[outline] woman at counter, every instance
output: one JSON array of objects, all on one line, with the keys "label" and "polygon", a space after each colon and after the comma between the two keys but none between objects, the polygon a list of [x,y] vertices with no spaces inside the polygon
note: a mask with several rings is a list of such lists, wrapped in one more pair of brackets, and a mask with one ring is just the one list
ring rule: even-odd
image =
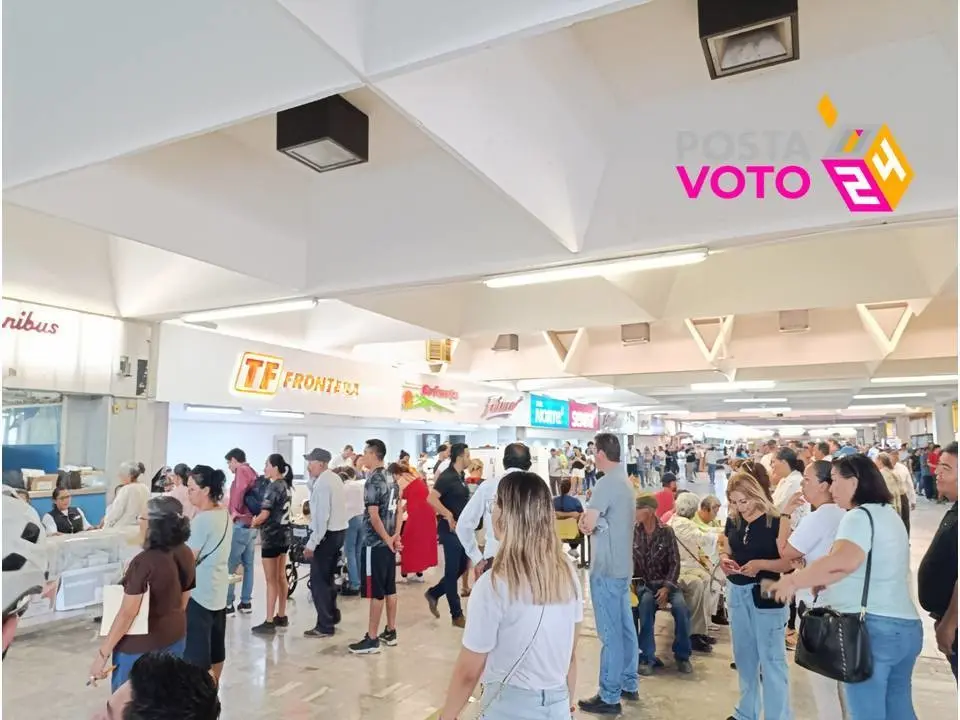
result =
[{"label": "woman at counter", "polygon": [[[113,664],[111,688],[114,693],[128,678],[132,665],[144,653],[161,650],[180,657],[184,651],[187,626],[185,609],[195,582],[196,563],[193,552],[185,544],[190,535],[190,522],[183,516],[181,503],[173,498],[164,496],[150,499],[139,522],[144,536],[143,551],[133,558],[127,568],[122,581],[124,592],[122,603],[107,635],[102,639],[89,673],[91,679],[105,679],[109,673],[108,664]],[[147,635],[128,635],[148,591],[149,589],[148,630]]]},{"label": "woman at counter", "polygon": [[184,516],[192,520],[198,511],[191,500],[188,489],[188,482],[190,474],[190,467],[183,463],[178,463],[168,475],[168,485],[166,483],[164,493],[180,501],[184,509],[183,512]]},{"label": "woman at counter", "polygon": [[118,474],[120,484],[116,490],[114,501],[110,504],[102,524],[103,528],[130,526],[137,526],[139,517],[146,513],[147,504],[150,498],[150,489],[137,481],[142,472],[142,464],[130,462],[123,462],[120,467]]},{"label": "woman at counter", "polygon": [[53,507],[51,511],[43,516],[42,523],[48,535],[71,534],[82,532],[92,528],[81,509],[71,506],[71,495],[69,489],[57,487],[52,493]]}]

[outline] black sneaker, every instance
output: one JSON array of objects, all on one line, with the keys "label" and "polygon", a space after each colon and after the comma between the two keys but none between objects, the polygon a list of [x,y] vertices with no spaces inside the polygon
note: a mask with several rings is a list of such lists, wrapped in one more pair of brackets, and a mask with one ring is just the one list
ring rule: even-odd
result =
[{"label": "black sneaker", "polygon": [[252,628],[251,631],[254,634],[268,636],[276,635],[276,627],[274,622],[266,621],[265,622]]},{"label": "black sneaker", "polygon": [[428,590],[424,594],[425,599],[427,600],[429,609],[435,618],[439,619],[440,615],[438,607],[438,600],[435,598],[433,598]]},{"label": "black sneaker", "polygon": [[309,638],[322,639],[326,638],[330,638],[334,636],[334,631],[324,631],[317,628],[313,628],[304,632],[304,637]]},{"label": "black sneaker", "polygon": [[287,616],[275,616],[273,622],[276,628],[289,628],[289,620]]},{"label": "black sneaker", "polygon": [[625,690],[621,692],[621,698],[628,701],[633,702],[639,702],[640,698],[640,695],[638,691],[625,691]]},{"label": "black sneaker", "polygon": [[226,608],[226,616],[230,616],[234,615],[236,611],[234,605],[228,605]]},{"label": "black sneaker", "polygon": [[241,602],[237,607],[238,612],[242,614],[252,614],[252,603],[245,603]]},{"label": "black sneaker", "polygon": [[360,591],[359,588],[342,587],[340,591],[340,596],[351,597],[355,597],[360,595]]},{"label": "black sneaker", "polygon": [[340,624],[342,619],[342,615],[340,609],[336,608],[333,615],[333,624],[336,625]]},{"label": "black sneaker", "polygon": [[620,702],[614,703],[605,703],[598,694],[588,699],[579,701],[578,706],[582,711],[599,715],[618,715],[622,713],[622,706]]},{"label": "black sneaker", "polygon": [[696,652],[708,654],[713,652],[713,646],[703,636],[698,635],[694,636],[691,636],[691,648]]},{"label": "black sneaker", "polygon": [[348,646],[349,652],[353,654],[372,654],[380,652],[380,640],[375,638],[370,638],[369,634],[365,634],[364,638],[361,640]]},{"label": "black sneaker", "polygon": [[387,646],[392,647],[396,646],[398,643],[397,629],[385,628],[383,632],[378,636],[379,641]]}]

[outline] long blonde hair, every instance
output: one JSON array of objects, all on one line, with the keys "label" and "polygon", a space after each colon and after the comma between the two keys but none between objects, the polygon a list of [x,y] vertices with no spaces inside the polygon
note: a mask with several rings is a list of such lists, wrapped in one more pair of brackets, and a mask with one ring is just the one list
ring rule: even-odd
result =
[{"label": "long blonde hair", "polygon": [[731,498],[732,492],[739,492],[756,505],[767,518],[767,526],[771,525],[773,519],[779,517],[779,513],[757,479],[747,472],[739,471],[731,476],[728,482],[726,491],[728,502],[729,516],[739,528],[743,520]]},{"label": "long blonde hair", "polygon": [[573,600],[578,596],[572,566],[564,555],[561,542],[555,528],[555,515],[552,497],[545,481],[533,472],[514,472],[506,475],[499,481],[496,500],[500,513],[496,520],[500,538],[500,545],[491,570],[491,580],[495,585],[499,580],[506,581],[511,600],[527,600],[536,605],[562,604]]}]

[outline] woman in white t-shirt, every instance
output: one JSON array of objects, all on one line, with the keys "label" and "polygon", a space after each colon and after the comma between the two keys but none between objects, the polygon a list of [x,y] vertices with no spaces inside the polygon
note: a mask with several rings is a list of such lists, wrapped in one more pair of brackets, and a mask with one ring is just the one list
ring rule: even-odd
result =
[{"label": "woman in white t-shirt", "polygon": [[[807,466],[803,474],[802,491],[787,499],[782,516],[790,516],[808,502],[814,511],[801,518],[794,530],[791,522],[781,522],[778,543],[781,558],[810,564],[828,554],[833,544],[840,523],[846,511],[834,502],[831,491],[831,463],[826,461],[814,461]],[[812,687],[819,720],[843,720],[839,683],[809,671],[807,675]],[[805,608],[813,605],[816,599],[810,590],[802,590],[797,593],[798,609],[801,619]]]},{"label": "woman in white t-shirt", "polygon": [[583,614],[582,590],[572,563],[565,557],[554,527],[554,510],[547,483],[530,471],[505,474],[498,486],[492,514],[494,533],[501,545],[489,572],[482,575],[473,587],[461,652],[455,665],[440,720],[455,720],[466,705],[478,681],[482,681],[481,717],[490,720],[569,720],[572,712],[570,698],[576,683],[575,649]]}]

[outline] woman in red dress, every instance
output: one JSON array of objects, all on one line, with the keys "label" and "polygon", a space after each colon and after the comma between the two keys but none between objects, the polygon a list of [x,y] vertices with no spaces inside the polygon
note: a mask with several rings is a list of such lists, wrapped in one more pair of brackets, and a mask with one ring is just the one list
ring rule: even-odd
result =
[{"label": "woman in red dress", "polygon": [[402,465],[395,474],[401,487],[401,497],[405,503],[406,517],[401,533],[402,548],[401,553],[401,576],[414,575],[420,582],[424,571],[437,565],[438,561],[437,521],[436,512],[427,501],[429,490],[425,480],[407,465]]}]

